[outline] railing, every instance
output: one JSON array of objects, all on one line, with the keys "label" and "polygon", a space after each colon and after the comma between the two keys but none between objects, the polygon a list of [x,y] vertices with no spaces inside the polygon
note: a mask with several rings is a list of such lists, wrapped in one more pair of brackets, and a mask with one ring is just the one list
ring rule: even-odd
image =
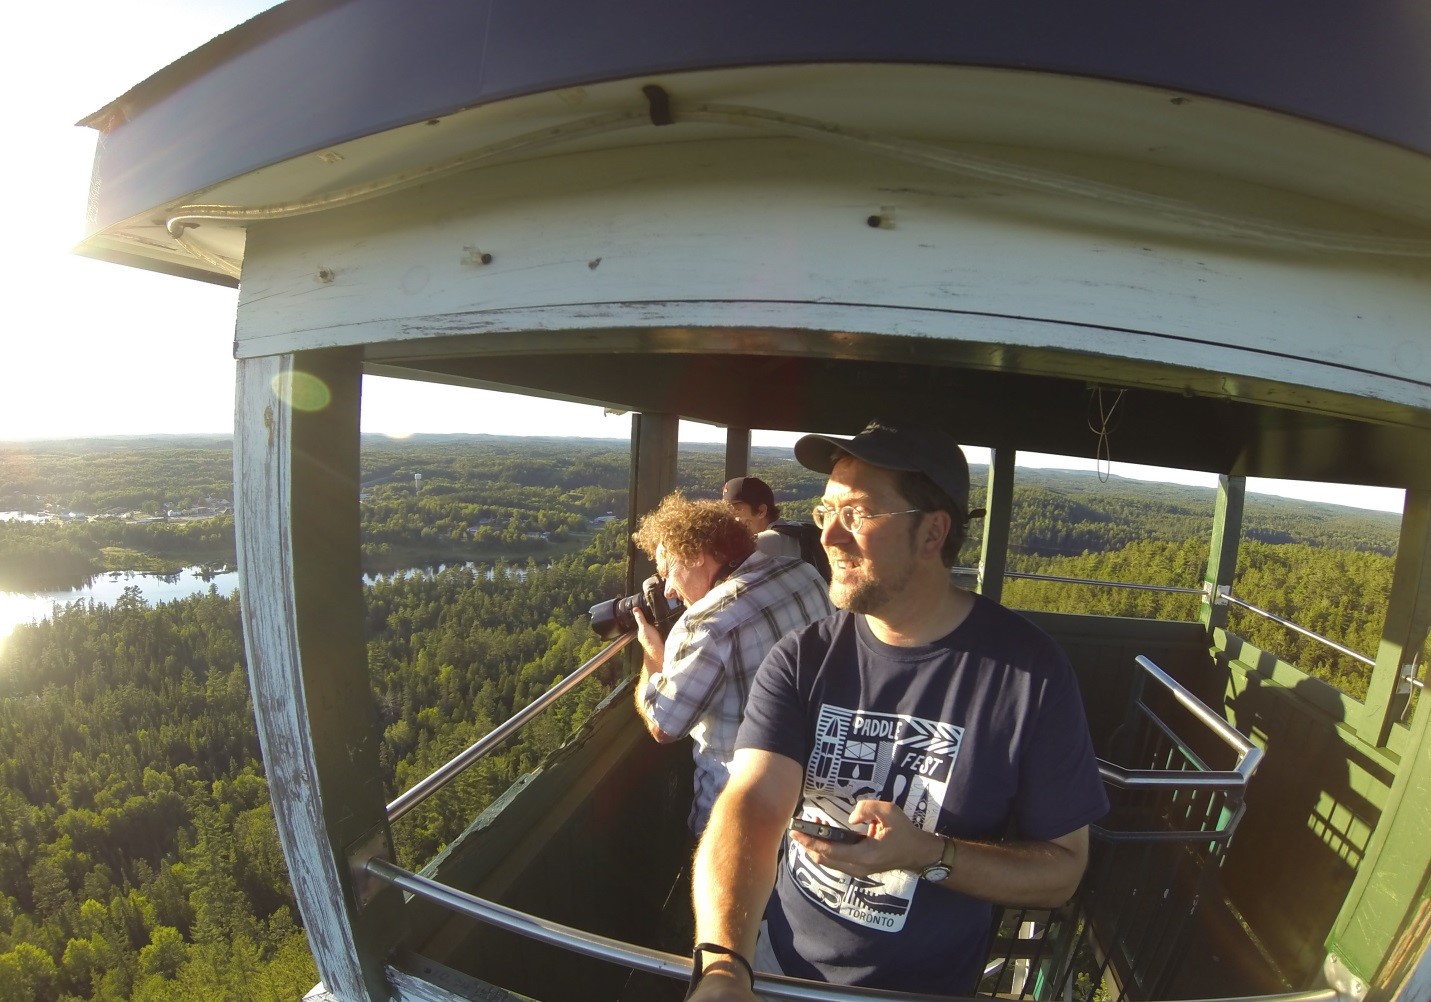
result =
[{"label": "railing", "polygon": [[[1162,997],[1178,968],[1193,914],[1244,812],[1245,788],[1260,763],[1262,752],[1149,659],[1141,655],[1127,713],[1100,768],[1113,807],[1108,816],[1091,827],[1090,864],[1076,897],[1066,906],[1053,910],[1005,910],[992,953],[1002,952],[1002,963],[980,988],[985,993],[1020,999],[1121,999]],[[1233,759],[1230,769],[1211,769],[1193,744],[1223,748]],[[1144,684],[1152,680],[1161,709],[1144,696]],[[1183,734],[1169,719],[1178,712]]]},{"label": "railing", "polygon": [[611,660],[635,638],[636,634],[632,632],[620,636],[600,652],[528,705],[410,788],[387,805],[386,812],[390,823],[402,817],[493,750],[527,723]]},{"label": "railing", "polygon": [[1227,602],[1255,613],[1309,638],[1319,642],[1328,647],[1371,667],[1375,667],[1375,660],[1326,637],[1316,633],[1282,617],[1237,598],[1229,593],[1221,595]]},{"label": "railing", "polygon": [[1048,575],[1029,572],[1006,571],[1003,577],[1010,578],[1095,586],[1179,594],[1202,595],[1203,589],[1181,586],[1148,584]]},{"label": "railing", "polygon": [[[1100,772],[1109,788],[1134,798],[1131,816],[1158,824],[1122,830],[1108,827],[1119,811],[1094,828],[1093,862],[1078,896],[1059,914],[1041,917],[1039,932],[1031,941],[1027,934],[1037,927],[1017,912],[1015,926],[1026,934],[1000,957],[995,949],[986,968],[1003,994],[1027,998],[1049,998],[1050,986],[1070,984],[1080,960],[1100,978],[1146,991],[1149,980],[1135,969],[1154,960],[1162,980],[1172,971],[1170,947],[1176,947],[1176,933],[1164,930],[1158,942],[1129,946],[1125,930],[1129,915],[1146,928],[1148,918],[1122,906],[1128,876],[1117,863],[1119,845],[1138,845],[1146,860],[1155,844],[1174,843],[1190,846],[1200,873],[1220,855],[1241,816],[1243,792],[1260,759],[1262,752],[1146,657],[1136,658],[1140,669],[1121,736],[1121,761],[1100,760]],[[651,974],[687,980],[692,965],[689,959],[562,925],[453,888],[374,855],[359,864],[366,875],[455,912],[557,948]],[[454,758],[389,805],[389,817],[399,817],[440,788],[622,650],[635,636],[627,633],[518,714]],[[1231,769],[1211,770],[1142,697],[1144,679],[1151,679],[1163,693],[1230,751],[1235,760]],[[901,993],[828,985],[760,973],[756,987],[765,997],[823,1002],[917,998]],[[1266,1002],[1330,1002],[1339,996],[1331,988],[1261,997]],[[1142,896],[1162,912],[1167,910],[1169,889]],[[1022,971],[1019,989],[1011,990],[1010,980]],[[1137,871],[1141,880],[1150,876],[1146,862]],[[1121,817],[1129,817],[1130,802],[1123,802]],[[1190,919],[1191,906],[1174,918]]]},{"label": "railing", "polygon": [[[525,913],[450,887],[378,858],[368,861],[365,869],[370,876],[468,917],[558,948],[637,970],[681,980],[689,980],[692,964],[691,959],[601,936]],[[819,983],[755,972],[755,988],[762,997],[825,1002],[857,1002],[861,1000],[927,1000],[929,996]],[[1334,988],[1299,991],[1258,997],[1258,1002],[1336,1002],[1340,997]]]},{"label": "railing", "polygon": [[[1205,598],[1209,595],[1209,588],[1194,588],[1182,586],[1145,584],[1040,574],[1027,572],[1006,571],[1003,577],[1010,578],[1179,594],[1199,595]],[[1218,591],[1213,601],[1219,604],[1231,604],[1255,613],[1371,667],[1375,667],[1375,660],[1283,617],[1235,597],[1228,591]],[[1412,679],[1412,684],[1425,688],[1419,680]]]}]

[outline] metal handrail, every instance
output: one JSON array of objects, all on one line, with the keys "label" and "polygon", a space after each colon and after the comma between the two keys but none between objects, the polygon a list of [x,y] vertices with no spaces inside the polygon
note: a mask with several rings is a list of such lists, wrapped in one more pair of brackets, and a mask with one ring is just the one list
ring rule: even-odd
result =
[{"label": "metal handrail", "polygon": [[[460,914],[542,943],[614,964],[676,979],[689,979],[692,960],[588,932],[541,918],[455,889],[374,856],[364,866],[369,875]],[[763,997],[824,1002],[851,1002],[855,1000],[917,1000],[928,996],[866,988],[828,984],[757,972],[754,976],[755,990]],[[1340,997],[1336,990],[1329,988],[1220,1000],[1187,1000],[1191,1002],[1336,1002]]]},{"label": "metal handrail", "polygon": [[389,823],[399,819],[487,754],[527,723],[609,661],[636,637],[635,631],[624,634],[536,699],[386,805],[386,813]]},{"label": "metal handrail", "polygon": [[[1130,837],[1153,841],[1223,839],[1230,836],[1245,812],[1243,794],[1263,755],[1262,751],[1146,656],[1135,656],[1136,664],[1161,685],[1189,712],[1238,755],[1235,768],[1227,770],[1177,770],[1128,768],[1098,759],[1100,777],[1108,786],[1128,790],[1149,790],[1170,789],[1179,791],[1202,790],[1226,791],[1232,811],[1224,816],[1216,831],[1197,831],[1121,832],[1095,824],[1093,828],[1100,838],[1110,841],[1126,840]],[[1135,704],[1161,727],[1167,729],[1137,691],[1134,696]]]},{"label": "metal handrail", "polygon": [[1202,595],[1203,589],[1180,586],[1144,584],[1040,574],[1028,572],[1005,571],[1003,577],[1064,583],[1103,586],[1135,590],[1140,590],[1179,594]]},{"label": "metal handrail", "polygon": [[1134,661],[1169,691],[1177,701],[1237,753],[1238,759],[1234,771],[1240,775],[1244,782],[1251,779],[1259,764],[1263,753],[1258,747],[1145,655],[1137,655]]},{"label": "metal handrail", "polygon": [[1375,660],[1341,644],[1282,617],[1237,598],[1229,593],[1223,596],[1228,602],[1258,614],[1294,631],[1317,641],[1368,666],[1375,667]]},{"label": "metal handrail", "polygon": [[[1026,572],[1006,571],[1003,577],[1061,583],[1113,587],[1118,588],[1180,594],[1206,595],[1205,589],[1179,586],[1143,584],[1041,574]],[[1375,667],[1375,660],[1326,637],[1275,614],[1244,601],[1224,591],[1219,598],[1267,618],[1285,627],[1319,642],[1366,665]]]},{"label": "metal handrail", "polygon": [[[589,957],[675,979],[690,979],[692,960],[592,933],[542,918],[458,890],[405,869],[375,856],[364,864],[367,874],[466,916],[531,939]],[[832,1002],[855,1000],[924,1000],[929,996],[865,988],[827,985],[778,975],[755,973],[755,991],[764,997]]]},{"label": "metal handrail", "polygon": [[1189,789],[1230,789],[1244,787],[1247,779],[1237,770],[1192,772],[1140,769],[1127,769],[1099,760],[1100,777],[1113,786],[1125,789],[1153,789],[1166,788]]}]

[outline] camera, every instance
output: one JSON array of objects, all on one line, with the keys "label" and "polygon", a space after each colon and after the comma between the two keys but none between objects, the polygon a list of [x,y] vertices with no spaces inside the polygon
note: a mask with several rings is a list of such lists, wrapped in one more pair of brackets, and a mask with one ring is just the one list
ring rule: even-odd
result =
[{"label": "camera", "polygon": [[632,609],[640,609],[647,621],[653,624],[664,638],[685,608],[680,599],[667,599],[665,595],[665,582],[657,575],[652,575],[645,580],[639,593],[622,598],[605,601],[591,607],[589,613],[593,630],[602,640],[612,640],[625,633],[637,629]]}]

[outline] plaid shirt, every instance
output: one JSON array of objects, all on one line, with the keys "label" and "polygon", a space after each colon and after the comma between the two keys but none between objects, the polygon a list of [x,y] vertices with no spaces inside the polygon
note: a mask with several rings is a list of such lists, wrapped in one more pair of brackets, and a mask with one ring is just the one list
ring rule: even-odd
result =
[{"label": "plaid shirt", "polygon": [[677,620],[666,641],[662,673],[654,675],[638,695],[644,714],[666,734],[675,737],[691,736],[695,744],[695,799],[691,819],[693,831],[702,830],[717,794],[724,787],[751,681],[769,649],[787,633],[833,613],[826,583],[810,565],[797,559],[771,557],[758,550]]}]

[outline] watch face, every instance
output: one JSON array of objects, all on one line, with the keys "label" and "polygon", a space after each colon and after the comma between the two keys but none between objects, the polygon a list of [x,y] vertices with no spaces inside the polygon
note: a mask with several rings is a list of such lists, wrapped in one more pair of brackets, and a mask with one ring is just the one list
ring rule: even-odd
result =
[{"label": "watch face", "polygon": [[951,870],[949,866],[942,863],[935,863],[925,868],[921,874],[922,878],[928,880],[935,882],[941,882],[949,877]]}]

